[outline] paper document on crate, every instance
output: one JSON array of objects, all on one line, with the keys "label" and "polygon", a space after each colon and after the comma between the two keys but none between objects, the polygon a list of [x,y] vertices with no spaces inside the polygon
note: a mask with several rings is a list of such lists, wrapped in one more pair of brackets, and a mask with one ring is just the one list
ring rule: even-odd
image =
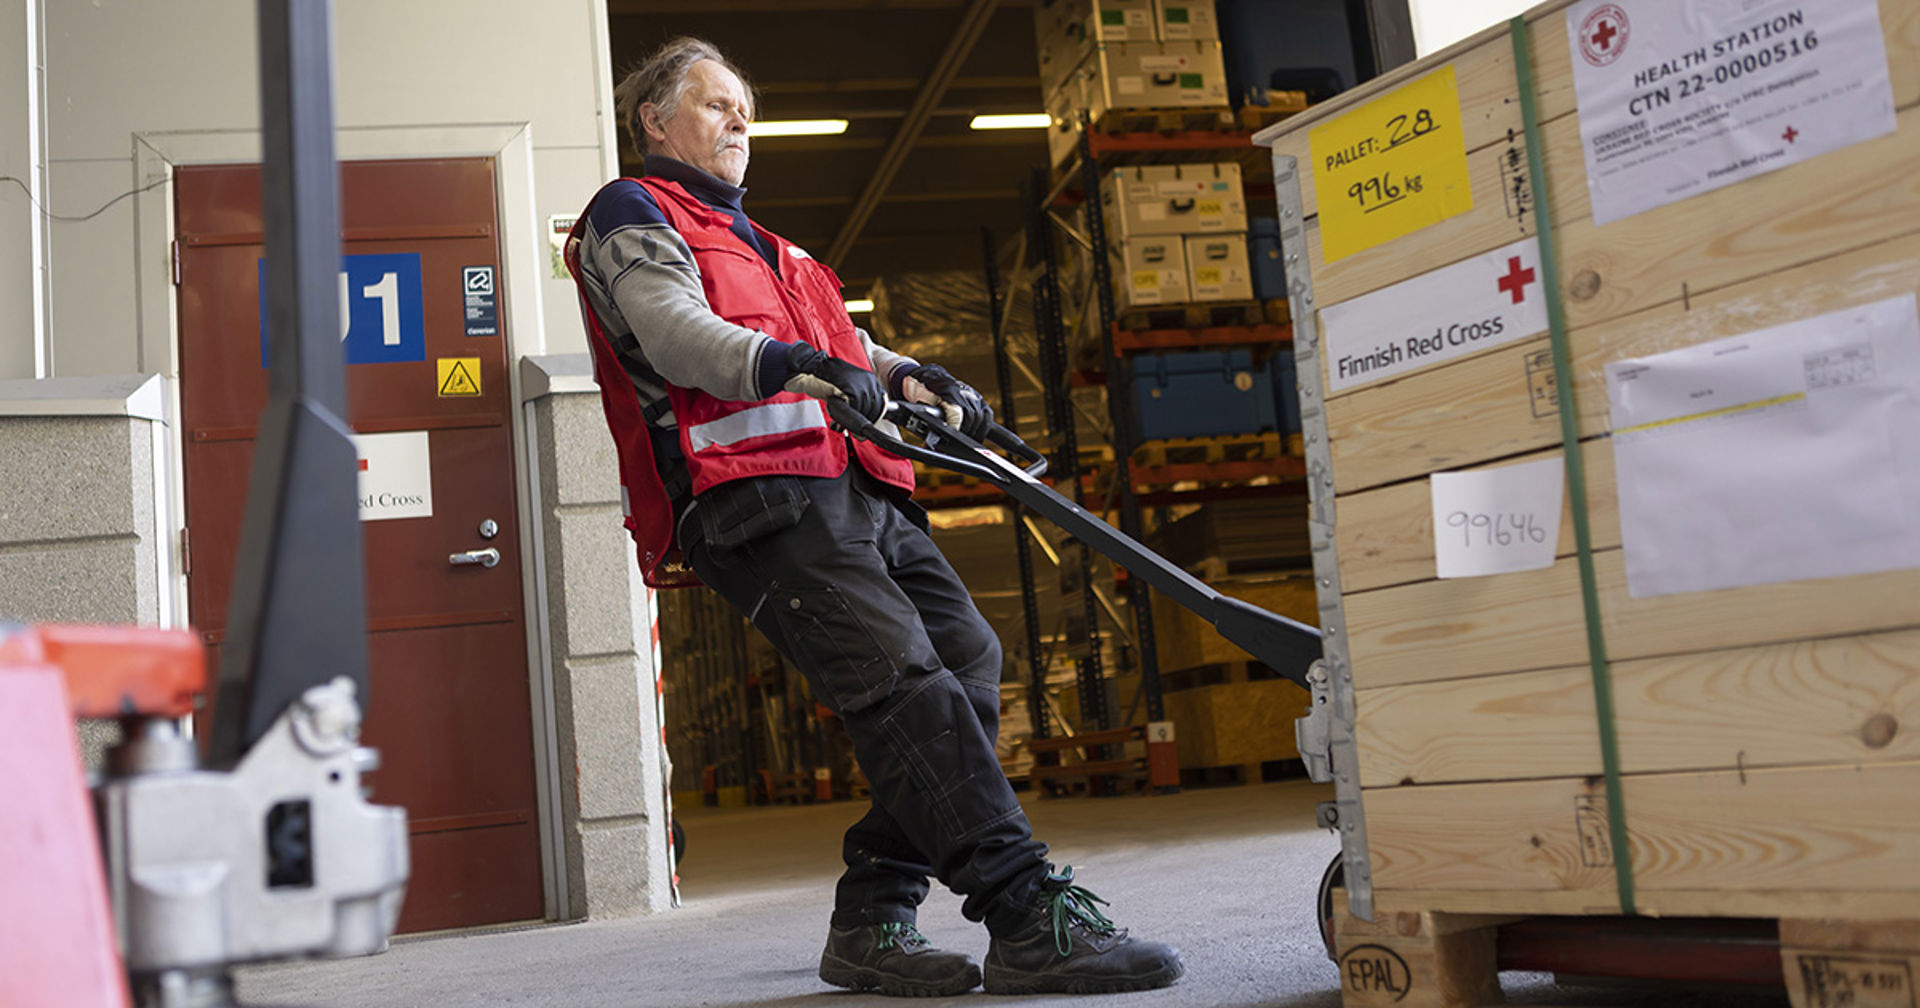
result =
[{"label": "paper document on crate", "polygon": [[1667,353],[1606,364],[1622,536],[1630,595],[1637,597],[1920,567],[1920,308],[1909,294]]},{"label": "paper document on crate", "polygon": [[1587,0],[1568,9],[1566,17],[1581,136],[1594,222],[1604,224],[1895,131],[1896,119],[1878,0]]},{"label": "paper document on crate", "polygon": [[1552,566],[1557,555],[1564,494],[1564,459],[1557,457],[1485,469],[1431,474],[1430,482],[1437,576],[1441,578],[1469,577],[1540,569]]}]

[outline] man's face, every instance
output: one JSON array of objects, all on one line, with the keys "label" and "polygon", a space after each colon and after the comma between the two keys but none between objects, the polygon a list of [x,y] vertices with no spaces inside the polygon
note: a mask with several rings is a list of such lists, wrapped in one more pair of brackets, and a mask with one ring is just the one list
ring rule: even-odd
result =
[{"label": "man's face", "polygon": [[654,150],[693,166],[736,186],[743,182],[749,159],[747,125],[752,111],[745,87],[736,75],[711,59],[694,62],[687,75],[687,89],[672,117],[662,122],[652,105],[642,111],[643,123]]}]

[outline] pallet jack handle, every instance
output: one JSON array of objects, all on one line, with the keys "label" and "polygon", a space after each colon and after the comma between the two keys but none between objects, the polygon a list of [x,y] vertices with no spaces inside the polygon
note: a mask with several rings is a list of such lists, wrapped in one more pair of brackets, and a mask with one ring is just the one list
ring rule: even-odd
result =
[{"label": "pallet jack handle", "polygon": [[[1322,657],[1322,635],[1318,629],[1221,594],[1040,481],[1046,467],[1045,457],[998,423],[990,427],[984,441],[1009,453],[1006,458],[946,424],[939,409],[917,403],[889,402],[880,422],[867,420],[840,397],[824,400],[832,419],[850,434],[903,457],[981,479],[992,484],[1212,624],[1221,635],[1288,680],[1312,691],[1309,669]],[[901,429],[922,440],[917,446],[894,434]]]}]

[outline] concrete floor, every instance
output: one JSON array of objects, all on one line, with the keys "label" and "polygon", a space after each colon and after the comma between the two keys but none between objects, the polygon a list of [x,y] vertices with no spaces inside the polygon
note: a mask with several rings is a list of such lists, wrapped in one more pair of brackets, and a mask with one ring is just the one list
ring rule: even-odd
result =
[{"label": "concrete floor", "polygon": [[[859,815],[854,804],[679,811],[690,855],[681,869],[683,908],[645,918],[397,940],[390,952],[370,958],[254,967],[239,972],[242,1003],[286,1008],[503,1005],[644,1008],[852,1008],[902,1004],[898,1000],[828,988],[815,974],[838,867],[839,833]],[[1081,882],[1111,902],[1110,916],[1139,935],[1170,942],[1182,949],[1188,974],[1170,989],[1094,998],[1055,996],[1017,998],[1024,1007],[1106,1004],[1185,1008],[1339,1008],[1338,978],[1320,945],[1313,906],[1319,877],[1338,847],[1332,836],[1313,827],[1313,806],[1331,791],[1302,781],[1191,791],[1172,796],[1027,801],[1037,835],[1052,846],[1055,863],[1076,865]],[[1502,978],[1510,1003],[1530,1005],[1737,1008],[1786,1004],[1781,997],[1557,987],[1548,975],[1506,974]],[[920,913],[921,930],[938,944],[983,956],[988,936],[958,915],[959,898],[937,888]],[[924,1004],[972,1004],[1004,1000],[978,993]]]}]

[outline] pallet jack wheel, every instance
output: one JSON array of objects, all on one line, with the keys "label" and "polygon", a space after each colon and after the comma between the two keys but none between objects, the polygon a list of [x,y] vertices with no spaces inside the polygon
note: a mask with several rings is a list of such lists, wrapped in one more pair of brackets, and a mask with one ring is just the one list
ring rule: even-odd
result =
[{"label": "pallet jack wheel", "polygon": [[678,822],[676,816],[670,819],[670,834],[671,842],[674,853],[674,861],[676,865],[684,862],[686,855],[686,836],[684,830]]},{"label": "pallet jack wheel", "polygon": [[1336,908],[1334,904],[1334,890],[1344,885],[1344,853],[1336,854],[1323,873],[1318,892],[1318,920],[1321,935],[1328,959],[1337,963],[1338,959],[1334,935]]}]

